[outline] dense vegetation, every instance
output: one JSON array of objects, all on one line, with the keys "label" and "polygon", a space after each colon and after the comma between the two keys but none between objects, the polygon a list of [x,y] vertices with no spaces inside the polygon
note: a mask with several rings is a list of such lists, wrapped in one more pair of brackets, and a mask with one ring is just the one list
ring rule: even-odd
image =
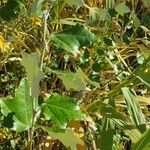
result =
[{"label": "dense vegetation", "polygon": [[150,150],[150,144],[150,65],[150,0],[33,0],[1,0],[0,3],[0,127],[0,149],[5,150],[45,149],[97,150]]}]

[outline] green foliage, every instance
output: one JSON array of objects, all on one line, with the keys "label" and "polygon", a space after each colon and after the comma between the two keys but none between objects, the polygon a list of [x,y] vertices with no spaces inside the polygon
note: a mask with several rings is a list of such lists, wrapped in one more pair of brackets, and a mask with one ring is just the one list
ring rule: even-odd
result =
[{"label": "green foliage", "polygon": [[34,0],[31,6],[31,11],[30,15],[33,17],[42,17],[43,15],[43,9],[45,0],[36,0],[35,2]]},{"label": "green foliage", "polygon": [[33,97],[37,97],[39,94],[39,83],[42,78],[43,75],[42,72],[39,67],[40,59],[40,57],[38,53],[36,52],[31,54],[31,55],[22,51],[22,64],[25,68],[27,73],[27,76],[29,80],[31,85],[31,89],[32,95]]},{"label": "green foliage", "polygon": [[[102,150],[107,150],[105,149],[109,150],[112,150],[113,145],[113,141],[114,131],[112,127],[111,122],[109,119],[105,119],[104,122],[102,129],[101,137],[101,141],[100,148]],[[106,140],[107,139],[109,140]]]},{"label": "green foliage", "polygon": [[68,90],[72,89],[78,91],[82,90],[86,90],[86,85],[82,77],[78,72],[76,73],[75,73],[68,71],[69,72],[65,71],[61,72],[63,71],[50,71],[56,73],[58,77],[62,80],[64,85],[67,91]]},{"label": "green foliage", "polygon": [[65,0],[66,4],[67,3],[71,6],[76,5],[74,6],[79,6],[80,7],[84,5],[84,0]]},{"label": "green foliage", "polygon": [[[37,0],[33,1],[29,0],[2,0],[0,3],[0,19],[1,23],[0,28],[0,97],[0,127],[0,149],[27,149],[31,150],[39,147],[39,140],[43,150],[47,148],[43,146],[49,141],[49,149],[64,149],[68,148],[75,149],[100,149],[104,150],[119,149],[125,149],[128,144],[129,149],[138,150],[142,149],[149,150],[149,123],[150,119],[149,112],[149,103],[148,99],[150,95],[149,67],[150,63],[149,46],[150,42],[149,17],[149,0],[138,1],[134,0],[130,1],[108,0],[102,1],[91,0],[87,1],[81,0]],[[3,133],[7,131],[7,136]]]},{"label": "green foliage", "polygon": [[135,144],[132,148],[132,150],[142,150],[140,149],[145,150],[149,150],[150,148],[150,139],[149,141],[150,133],[150,129],[146,130],[148,131],[145,131],[141,137]]},{"label": "green foliage", "polygon": [[76,91],[85,90],[87,90],[87,86],[86,85],[87,83],[96,87],[99,87],[99,84],[98,83],[91,80],[84,74],[80,68],[79,67],[76,73],[74,72],[67,71],[63,71],[49,70],[48,68],[48,71],[54,73],[62,80],[64,85],[65,85],[66,90],[68,90],[72,89]]},{"label": "green foliage", "polygon": [[119,13],[117,14],[124,15],[125,13],[129,13],[130,12],[130,8],[129,10],[128,6],[125,6],[127,5],[123,2],[118,4],[115,6],[115,11]]},{"label": "green foliage", "polygon": [[76,55],[80,53],[79,48],[80,47],[82,47],[87,46],[91,44],[96,40],[96,36],[92,33],[84,26],[77,24],[77,25],[73,27],[70,29],[65,30],[61,32],[57,32],[52,34],[51,37],[52,41],[54,42],[57,47],[64,49],[76,56]]},{"label": "green foliage", "polygon": [[64,145],[71,148],[71,150],[76,150],[76,145],[79,144],[83,145],[83,141],[76,135],[75,134],[72,130],[73,129],[67,128],[65,132],[55,132],[50,129],[46,127],[41,126],[42,129],[48,132],[49,136],[53,138],[53,139],[57,139],[61,141]]},{"label": "green foliage", "polygon": [[136,97],[133,93],[133,91],[130,91],[130,89],[126,87],[124,87],[123,89],[122,87],[123,94],[125,98],[128,108],[129,113],[132,121],[136,126],[138,126],[141,132],[144,132],[146,128],[145,125],[145,119],[141,109],[140,110],[140,106]]},{"label": "green foliage", "polygon": [[[6,111],[10,110],[8,111],[15,113],[14,116],[14,124],[13,129],[17,131],[17,132],[21,132],[26,130],[30,128],[31,127],[33,114],[32,109],[32,99],[30,95],[30,88],[27,80],[26,79],[22,79],[21,83],[16,92],[16,94],[14,98],[10,99],[11,98],[2,99],[1,106],[2,110],[4,107],[5,109],[1,111],[5,114],[5,113],[9,113]],[[5,105],[7,106],[2,106]]]},{"label": "green foliage", "polygon": [[75,103],[73,99],[68,97],[64,97],[58,94],[54,93],[48,98],[43,106],[43,112],[47,119],[50,119],[54,121],[56,125],[57,125],[62,128],[65,128],[68,122],[72,120],[85,120],[86,117],[84,113],[80,111],[79,106]]}]

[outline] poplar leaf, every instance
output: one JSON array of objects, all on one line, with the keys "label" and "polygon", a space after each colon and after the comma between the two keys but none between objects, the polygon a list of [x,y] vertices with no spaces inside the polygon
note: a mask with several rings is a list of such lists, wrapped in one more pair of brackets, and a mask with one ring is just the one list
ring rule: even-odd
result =
[{"label": "poplar leaf", "polygon": [[42,125],[42,129],[48,132],[49,136],[53,139],[57,139],[61,141],[66,147],[70,147],[71,149],[72,150],[77,150],[76,145],[78,144],[82,145],[84,144],[82,140],[79,138],[78,134],[76,134],[71,130],[73,129],[67,128],[65,132],[55,132],[50,129],[46,127],[43,127]]},{"label": "poplar leaf", "polygon": [[31,53],[33,54],[29,54],[27,53],[22,51],[21,53],[22,55],[22,65],[24,66],[27,73],[27,76],[29,80],[31,85],[31,89],[32,97],[37,97],[39,94],[39,83],[43,76],[43,74],[39,67],[40,57],[38,53],[37,52]]},{"label": "poplar leaf", "polygon": [[46,101],[43,107],[43,113],[47,119],[51,119],[56,125],[62,128],[66,127],[67,123],[72,120],[85,120],[86,116],[85,115],[80,109],[79,107],[72,98],[68,97],[64,96],[66,97],[60,95],[56,93],[53,93],[50,97],[45,100]]}]

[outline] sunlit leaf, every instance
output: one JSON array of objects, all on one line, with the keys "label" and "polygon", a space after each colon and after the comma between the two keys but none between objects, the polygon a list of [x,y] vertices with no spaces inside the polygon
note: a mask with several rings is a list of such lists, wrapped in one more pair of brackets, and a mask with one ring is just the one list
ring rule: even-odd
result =
[{"label": "sunlit leaf", "polygon": [[80,53],[79,48],[85,46],[87,46],[91,44],[96,40],[96,36],[85,27],[78,24],[77,25],[69,29],[67,29],[61,32],[56,32],[51,35],[51,38],[53,42],[54,42],[56,46],[66,50],[67,51],[71,53],[76,56],[76,55]]},{"label": "sunlit leaf", "polygon": [[85,114],[80,110],[79,106],[75,103],[73,99],[69,97],[65,97],[55,93],[48,98],[47,98],[45,103],[43,107],[43,112],[47,119],[49,119],[53,120],[54,123],[60,127],[65,127],[69,121],[74,120],[85,120]]},{"label": "sunlit leaf", "polygon": [[149,150],[150,148],[150,129],[148,129],[148,130],[144,132],[140,139],[134,144],[136,145],[133,145],[132,150]]},{"label": "sunlit leaf", "polygon": [[[8,99],[6,98],[6,99],[2,99],[3,102],[6,105],[5,107],[4,106],[2,108],[5,108],[5,110],[2,111],[5,112],[5,110],[8,112],[8,108],[10,110],[10,112],[12,112],[16,114],[14,115],[14,128],[17,132],[21,132],[27,130],[29,127],[31,127],[31,124],[32,124],[32,99],[30,95],[30,87],[29,87],[28,81],[26,79],[23,79],[21,80],[20,84],[17,90],[16,90],[16,94],[14,98],[10,99],[9,98]],[[6,109],[6,106],[7,106],[7,109]],[[17,126],[19,126],[18,128]]]},{"label": "sunlit leaf", "polygon": [[43,13],[43,9],[45,0],[36,0],[35,2],[34,0],[31,6],[31,14],[29,14],[33,17],[42,17]]},{"label": "sunlit leaf", "polygon": [[61,71],[51,70],[51,72],[56,73],[57,76],[62,80],[64,85],[66,89],[67,90],[68,90],[72,89],[77,91],[81,90],[85,90],[86,89],[86,85],[84,81],[80,75],[79,77],[79,74],[73,72],[65,71]]},{"label": "sunlit leaf", "polygon": [[145,131],[146,128],[145,123],[145,119],[139,104],[137,99],[136,97],[130,89],[126,87],[125,87],[121,89],[123,90],[122,91],[126,101],[128,109],[132,122],[137,126],[138,126],[138,127],[141,131]]},{"label": "sunlit leaf", "polygon": [[73,5],[78,7],[79,6],[80,7],[84,5],[84,0],[65,0],[67,4],[68,3],[70,6],[74,6]]},{"label": "sunlit leaf", "polygon": [[53,139],[57,139],[61,141],[66,147],[70,147],[72,149],[70,150],[74,150],[78,149],[76,147],[77,144],[83,145],[84,144],[82,140],[79,138],[79,135],[73,132],[72,129],[68,128],[67,128],[65,132],[55,132],[50,129],[51,128],[41,126],[42,129],[48,132],[49,136]]},{"label": "sunlit leaf", "polygon": [[130,12],[130,10],[128,6],[126,6],[125,2],[124,2],[117,4],[115,7],[115,11],[119,13],[117,14],[124,15],[126,13]]},{"label": "sunlit leaf", "polygon": [[96,82],[89,79],[83,72],[79,67],[77,70],[77,72],[63,71],[49,70],[50,72],[55,73],[56,73],[56,75],[63,81],[63,85],[64,84],[66,89],[68,90],[72,89],[76,91],[84,90],[88,89],[87,88],[86,84],[88,84],[92,85],[96,87],[99,87],[99,84]]},{"label": "sunlit leaf", "polygon": [[110,16],[107,10],[105,9],[100,9],[98,12],[99,19],[103,21],[111,19],[110,18]]},{"label": "sunlit leaf", "polygon": [[31,89],[32,95],[33,97],[37,97],[39,94],[39,82],[42,78],[43,77],[43,73],[41,72],[39,67],[40,57],[38,53],[37,52],[30,54],[27,53],[22,51],[21,53],[22,55],[22,65],[24,66],[27,73],[27,76],[29,80],[31,85]]}]

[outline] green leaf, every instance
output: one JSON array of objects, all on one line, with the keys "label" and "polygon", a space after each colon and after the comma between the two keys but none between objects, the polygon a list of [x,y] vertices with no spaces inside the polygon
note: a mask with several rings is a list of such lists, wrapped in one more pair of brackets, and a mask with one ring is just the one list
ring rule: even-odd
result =
[{"label": "green leaf", "polygon": [[60,127],[65,127],[70,120],[85,120],[85,114],[82,112],[81,112],[79,107],[74,101],[72,98],[62,96],[58,94],[54,93],[48,98],[47,98],[45,103],[43,107],[43,112],[47,119],[49,119],[53,120],[54,123]]},{"label": "green leaf", "polygon": [[98,72],[100,72],[101,67],[99,63],[97,63],[97,62],[93,64],[92,67],[93,71]]},{"label": "green leaf", "polygon": [[108,20],[111,18],[107,10],[105,9],[100,9],[98,12],[99,19],[103,21]]},{"label": "green leaf", "polygon": [[130,12],[130,10],[128,6],[126,6],[125,2],[124,2],[117,4],[115,8],[115,11],[119,13],[118,14],[122,15],[122,16],[126,13]]},{"label": "green leaf", "polygon": [[150,129],[148,129],[148,130],[144,132],[140,139],[133,145],[132,150],[149,150],[150,148]]},{"label": "green leaf", "polygon": [[62,71],[50,70],[50,72],[55,73],[56,73],[57,76],[62,80],[64,85],[65,85],[66,90],[68,90],[72,89],[76,91],[85,90],[87,89],[86,83],[88,83],[96,87],[99,87],[99,84],[98,83],[91,80],[86,76],[80,68],[79,67],[76,73],[74,72],[66,71]]},{"label": "green leaf", "polygon": [[74,5],[78,7],[79,6],[80,7],[84,5],[84,1],[82,0],[65,0],[66,4],[67,3],[71,6],[73,6]]},{"label": "green leaf", "polygon": [[[1,108],[5,108],[7,107],[10,111],[15,113],[14,124],[14,128],[17,132],[21,132],[26,130],[31,127],[32,121],[32,115],[33,117],[32,110],[32,99],[30,95],[30,88],[27,80],[26,79],[22,79],[18,88],[16,91],[16,93],[15,97],[11,99],[7,98],[2,100],[5,105],[7,106],[3,107]],[[3,110],[4,111],[7,109]],[[8,110],[7,111],[8,113]]]},{"label": "green leaf", "polygon": [[110,119],[107,118],[104,120],[104,124],[102,128],[101,138],[100,149],[103,150],[112,150],[113,142],[114,131],[112,127]]},{"label": "green leaf", "polygon": [[51,70],[51,72],[56,73],[57,76],[62,80],[64,85],[67,91],[68,90],[72,89],[76,91],[84,90],[86,89],[86,85],[84,81],[81,76],[78,75],[80,74],[68,71],[57,71]]},{"label": "green leaf", "polygon": [[150,73],[150,69],[145,70],[147,71],[139,72],[139,73],[136,77],[142,82],[149,87],[150,87],[150,77],[149,79]]},{"label": "green leaf", "polygon": [[47,132],[48,132],[49,136],[53,139],[57,139],[61,141],[66,147],[70,147],[72,149],[70,150],[74,150],[78,149],[76,147],[77,144],[83,145],[84,144],[82,140],[80,139],[78,135],[73,132],[72,129],[68,128],[67,128],[65,132],[55,132],[50,129],[51,128],[41,126],[41,128]]},{"label": "green leaf", "polygon": [[141,132],[144,132],[146,128],[145,123],[145,119],[139,104],[137,99],[135,95],[134,96],[133,91],[131,91],[128,87],[124,87],[123,89],[122,87],[122,91],[125,98],[128,109],[132,122],[139,128]]},{"label": "green leaf", "polygon": [[43,7],[45,0],[37,0],[33,2],[31,6],[31,14],[29,14],[33,17],[42,17],[43,13],[43,9],[44,5]]},{"label": "green leaf", "polygon": [[27,53],[22,51],[21,53],[22,55],[22,65],[24,66],[27,73],[27,76],[29,80],[31,85],[31,89],[32,97],[37,97],[39,94],[39,83],[43,76],[43,74],[40,70],[39,66],[40,58],[39,54],[37,52],[30,54]]},{"label": "green leaf", "polygon": [[67,51],[71,53],[76,56],[76,55],[80,53],[79,48],[82,47],[87,46],[91,44],[96,40],[96,36],[85,27],[81,25],[77,24],[77,25],[69,29],[67,29],[61,32],[56,32],[51,35],[51,38],[53,42],[54,42],[56,46],[66,50]]},{"label": "green leaf", "polygon": [[108,46],[113,46],[113,42],[112,39],[105,37],[103,39],[104,43]]}]

